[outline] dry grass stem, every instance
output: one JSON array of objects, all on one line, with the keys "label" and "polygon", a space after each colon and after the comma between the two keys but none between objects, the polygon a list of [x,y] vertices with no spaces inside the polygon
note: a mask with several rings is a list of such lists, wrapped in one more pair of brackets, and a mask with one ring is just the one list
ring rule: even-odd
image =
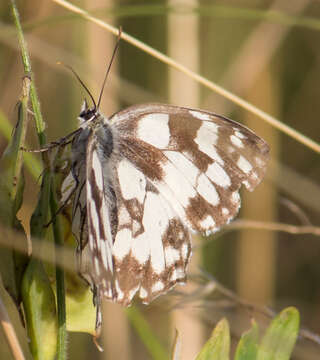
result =
[{"label": "dry grass stem", "polygon": [[253,229],[264,230],[284,232],[292,234],[310,234],[318,236],[320,235],[320,227],[310,225],[302,226],[288,224],[272,222],[267,222],[251,220],[236,220],[229,224],[228,225],[227,230],[233,230],[247,228]]},{"label": "dry grass stem", "polygon": [[8,343],[10,349],[15,360],[23,360],[25,359],[13,326],[9,318],[8,314],[4,305],[1,298],[0,299],[0,322],[4,333]]}]

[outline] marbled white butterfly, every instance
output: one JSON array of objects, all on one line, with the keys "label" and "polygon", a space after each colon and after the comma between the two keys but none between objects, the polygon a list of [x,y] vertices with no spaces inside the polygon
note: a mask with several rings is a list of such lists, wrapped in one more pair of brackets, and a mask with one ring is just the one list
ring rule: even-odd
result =
[{"label": "marbled white butterfly", "polygon": [[176,284],[185,282],[187,267],[191,253],[190,230],[209,234],[230,221],[237,213],[240,206],[239,187],[243,184],[252,191],[264,176],[269,150],[268,145],[250,130],[233,121],[210,112],[169,105],[155,104],[136,105],[119,112],[109,118],[104,117],[95,107],[89,108],[85,102],[79,116],[80,126],[72,141],[72,159],[71,172],[64,182],[63,191],[65,199],[74,193],[73,208],[73,230],[79,242],[80,272],[89,282],[98,298],[102,296],[128,306],[137,292],[144,303],[148,303],[161,294],[166,292]]},{"label": "marbled white butterfly", "polygon": [[[207,234],[214,232],[234,218],[240,207],[239,189],[242,183],[251,191],[259,184],[265,174],[269,151],[267,143],[247,128],[222,116],[206,111],[170,105],[156,104],[143,104],[130,107],[106,119],[99,111],[103,87],[97,105],[87,88],[75,73],[74,73],[90,96],[94,105],[90,108],[85,101],[78,118],[80,125],[78,129],[53,145],[65,145],[71,141],[71,169],[62,186],[62,202],[67,203],[73,196],[72,229],[78,241],[79,272],[89,283],[94,293],[97,306],[97,329],[101,322],[99,307],[100,299],[104,297],[127,306],[137,293],[145,304],[169,290],[176,284],[186,282],[186,270],[191,254],[191,231]],[[111,60],[104,83],[110,70]]]}]

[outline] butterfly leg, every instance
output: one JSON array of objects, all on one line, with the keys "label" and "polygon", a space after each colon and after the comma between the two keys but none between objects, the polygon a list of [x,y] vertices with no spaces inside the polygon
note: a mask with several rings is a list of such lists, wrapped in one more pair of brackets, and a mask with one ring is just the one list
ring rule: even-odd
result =
[{"label": "butterfly leg", "polygon": [[79,128],[66,136],[56,141],[50,143],[40,149],[34,149],[34,150],[23,148],[25,147],[21,147],[20,150],[27,152],[35,153],[39,153],[46,152],[56,147],[61,146],[65,146],[69,144],[74,140],[72,139],[68,141],[67,141],[69,138],[74,136],[83,129]]},{"label": "butterfly leg", "polygon": [[99,337],[101,332],[102,319],[101,302],[101,297],[100,293],[99,286],[94,285],[93,290],[93,300],[94,304],[96,307],[96,322],[95,326],[96,330],[96,337]]},{"label": "butterfly leg", "polygon": [[102,320],[101,301],[101,296],[99,293],[99,287],[95,286],[94,285],[93,294],[94,294],[93,299],[94,304],[96,307],[96,318],[95,331],[95,335],[93,340],[96,346],[100,352],[103,352],[103,349],[97,341],[101,334]]},{"label": "butterfly leg", "polygon": [[77,189],[78,184],[77,183],[74,189],[72,189],[72,190],[65,201],[63,203],[53,215],[51,219],[48,223],[43,226],[46,227],[46,228],[50,226],[56,218],[58,214],[60,214],[62,210],[63,210],[70,200],[76,191]]}]

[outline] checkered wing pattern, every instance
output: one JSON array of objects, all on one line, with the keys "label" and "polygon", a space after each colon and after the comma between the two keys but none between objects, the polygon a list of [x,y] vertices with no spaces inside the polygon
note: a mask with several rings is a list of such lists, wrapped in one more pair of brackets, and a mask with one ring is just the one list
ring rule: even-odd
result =
[{"label": "checkered wing pattern", "polygon": [[108,120],[100,114],[84,108],[80,115],[82,131],[74,138],[72,147],[73,161],[71,180],[75,180],[77,189],[74,199],[74,230],[79,241],[80,271],[90,283],[98,298],[102,296],[128,306],[136,293],[146,304],[176,284],[186,281],[186,270],[191,254],[190,231],[208,234],[216,231],[236,215],[240,206],[239,189],[243,183],[251,192],[259,183],[265,174],[269,150],[268,145],[250,130],[233,121],[209,112],[162,104],[148,104],[130,107],[114,115]]}]

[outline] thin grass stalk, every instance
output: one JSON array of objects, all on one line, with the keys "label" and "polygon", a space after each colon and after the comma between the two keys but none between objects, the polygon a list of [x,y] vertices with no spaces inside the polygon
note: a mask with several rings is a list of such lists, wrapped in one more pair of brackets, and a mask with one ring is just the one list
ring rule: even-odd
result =
[{"label": "thin grass stalk", "polygon": [[[120,18],[162,16],[170,14],[185,15],[194,15],[209,18],[238,19],[243,19],[249,21],[266,21],[275,24],[279,24],[291,27],[293,26],[318,31],[320,30],[320,21],[316,17],[306,16],[297,16],[293,14],[288,14],[282,10],[278,9],[271,9],[267,11],[263,9],[254,9],[242,7],[214,5],[215,4],[195,6],[186,4],[173,6],[153,4],[149,5],[145,4],[136,4],[116,6],[96,6],[91,12],[92,15],[101,15],[116,18]],[[24,24],[24,29],[29,31],[42,26],[52,26],[71,20],[76,19],[78,15],[72,15],[49,16],[44,19],[41,19]]]},{"label": "thin grass stalk", "polygon": [[[27,45],[24,38],[22,27],[20,22],[20,18],[18,10],[16,6],[15,0],[11,0],[12,9],[13,13],[14,20],[17,31],[20,47],[25,74],[25,76],[30,78],[31,81],[30,86],[30,97],[33,109],[37,132],[40,145],[42,146],[46,144],[46,139],[44,130],[45,128],[45,124],[42,116],[40,107],[40,103],[38,99],[37,92],[34,83],[34,79],[32,71],[30,58],[28,52]],[[43,156],[46,156],[45,152]]]}]

